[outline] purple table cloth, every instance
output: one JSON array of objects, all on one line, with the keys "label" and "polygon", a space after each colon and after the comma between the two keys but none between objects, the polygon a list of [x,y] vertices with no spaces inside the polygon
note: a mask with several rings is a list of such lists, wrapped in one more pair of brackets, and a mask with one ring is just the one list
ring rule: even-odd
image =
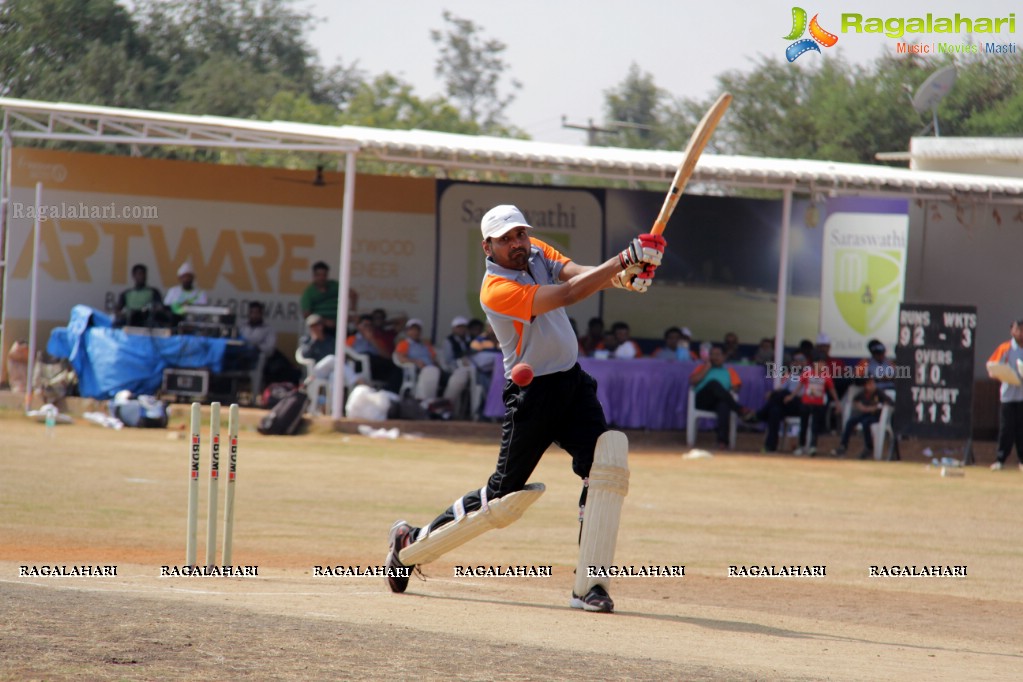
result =
[{"label": "purple table cloth", "polygon": [[[699,363],[683,361],[667,361],[645,358],[630,360],[601,360],[582,357],[579,362],[582,368],[597,380],[598,396],[609,424],[618,428],[660,430],[685,430],[688,401],[689,375]],[[758,365],[732,365],[743,382],[738,401],[755,411],[765,404],[766,393],[771,389],[771,381],[765,378],[765,367]],[[502,361],[499,355],[495,360],[494,375],[483,411],[487,418],[504,418],[502,395],[504,386]]]}]

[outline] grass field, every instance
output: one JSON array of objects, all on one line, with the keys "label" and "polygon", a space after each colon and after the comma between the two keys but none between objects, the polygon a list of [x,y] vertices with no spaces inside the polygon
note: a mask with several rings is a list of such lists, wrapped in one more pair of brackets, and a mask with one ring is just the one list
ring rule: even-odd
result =
[{"label": "grass field", "polygon": [[[732,454],[686,461],[677,450],[635,452],[615,563],[628,566],[685,565],[684,578],[622,578],[612,583],[616,614],[586,614],[567,608],[576,554],[578,484],[562,451],[549,451],[532,479],[546,483],[549,491],[513,526],[489,533],[424,568],[425,580],[413,578],[406,595],[390,595],[380,578],[327,578],[314,576],[315,565],[381,565],[387,530],[396,518],[425,523],[459,495],[483,483],[493,467],[496,445],[436,439],[377,440],[320,429],[295,438],[266,438],[247,428],[241,435],[233,563],[258,566],[258,578],[160,578],[160,566],[184,563],[187,451],[179,416],[168,431],[106,430],[84,423],[58,427],[52,439],[38,425],[11,411],[0,411],[0,569],[0,680],[119,679],[1010,679],[1023,665],[1023,649],[1016,632],[1023,600],[1013,586],[1023,562],[1019,510],[1023,495],[1023,472],[970,467],[964,477],[944,478],[919,462],[886,463]],[[552,566],[550,578],[455,577],[456,565]],[[116,578],[20,576],[22,566],[117,565]],[[966,566],[967,577],[869,577],[870,566]],[[729,577],[729,566],[826,566],[824,577]],[[204,442],[200,508],[205,515],[208,447]],[[205,520],[200,517],[199,558],[203,558]]]}]

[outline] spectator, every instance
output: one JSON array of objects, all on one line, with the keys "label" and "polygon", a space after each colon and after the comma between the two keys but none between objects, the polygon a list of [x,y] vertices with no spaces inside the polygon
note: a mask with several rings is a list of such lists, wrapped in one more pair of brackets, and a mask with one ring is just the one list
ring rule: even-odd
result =
[{"label": "spectator", "polygon": [[589,320],[586,334],[580,338],[580,352],[587,357],[593,357],[598,349],[602,348],[604,341],[604,323],[601,317],[594,317]]},{"label": "spectator", "polygon": [[871,426],[879,422],[882,409],[885,405],[892,405],[891,400],[883,392],[878,390],[876,379],[869,377],[864,380],[863,389],[853,400],[853,411],[844,427],[839,446],[831,453],[836,456],[842,456],[846,453],[852,434],[857,426],[861,426],[864,438],[864,448],[859,455],[859,459],[867,459],[872,455],[874,448],[873,436]]},{"label": "spectator", "polygon": [[375,337],[380,346],[380,353],[386,357],[391,357],[395,349],[396,342],[399,331],[403,328],[407,319],[403,314],[389,319],[386,312],[383,308],[376,308],[370,313],[375,331]]},{"label": "spectator", "polygon": [[622,321],[613,323],[611,332],[614,337],[616,342],[616,346],[611,356],[616,359],[632,359],[642,357],[642,352],[637,342],[631,339],[631,331],[628,324]]},{"label": "spectator", "polygon": [[248,307],[247,320],[238,327],[240,337],[245,340],[249,347],[258,352],[257,368],[259,372],[253,379],[253,393],[259,395],[262,385],[279,382],[298,382],[301,374],[276,346],[276,333],[273,328],[264,323],[264,305],[257,301],[251,301]]},{"label": "spectator", "polygon": [[618,338],[612,331],[608,330],[603,333],[603,339],[594,351],[593,357],[597,359],[608,359],[613,358],[618,347]]},{"label": "spectator", "polygon": [[470,375],[467,368],[461,367],[453,373],[444,372],[439,365],[436,352],[429,342],[422,338],[422,322],[414,317],[406,323],[405,338],[396,345],[395,354],[398,362],[414,364],[418,370],[415,398],[421,401],[427,401],[437,397],[439,391],[443,388],[443,397],[451,402],[458,409],[464,394],[469,387]]},{"label": "spectator", "polygon": [[[827,407],[826,398],[830,395],[832,408],[836,410],[841,409],[833,383],[822,358],[815,358],[812,367],[803,371],[797,392],[786,397],[785,401],[794,401],[798,396],[800,400],[800,421],[799,444],[793,453],[797,455],[807,454],[811,457],[815,455],[818,436],[824,427],[824,418]],[[808,428],[812,418],[812,429],[808,434]]]},{"label": "spectator", "polygon": [[134,281],[134,286],[123,291],[119,296],[114,309],[114,327],[129,326],[166,326],[170,320],[163,305],[160,290],[147,285],[147,267],[142,264],[137,264],[132,267],[131,275]]},{"label": "spectator", "polygon": [[664,345],[654,352],[653,357],[657,359],[673,361],[680,360],[690,360],[691,358],[689,349],[687,344],[682,343],[683,335],[681,329],[673,326],[666,329],[664,333]]},{"label": "spectator", "polygon": [[724,337],[724,341],[722,349],[724,354],[724,363],[740,363],[746,361],[741,352],[739,339],[736,333],[732,332],[727,332]]},{"label": "spectator", "polygon": [[[488,392],[493,377],[495,358],[502,358],[502,352],[493,328],[487,323],[483,331],[472,339],[470,346],[472,353],[470,357],[477,369],[477,382],[482,386],[484,397]],[[474,321],[482,323],[478,320],[470,320],[470,329]]]},{"label": "spectator", "polygon": [[741,388],[741,381],[734,369],[725,366],[723,348],[719,345],[713,345],[710,350],[708,361],[700,364],[694,369],[689,378],[689,384],[695,394],[695,405],[697,409],[716,412],[717,417],[716,432],[719,449],[727,449],[729,438],[729,418],[732,411],[746,421],[751,421],[756,418],[754,412],[739,403],[733,394]]},{"label": "spectator", "polygon": [[[339,285],[337,281],[329,278],[329,267],[324,261],[317,261],[312,267],[312,282],[302,293],[300,303],[303,316],[307,318],[312,314],[317,314],[321,316],[327,336],[336,336]],[[354,316],[358,306],[358,296],[354,289],[349,289],[349,315]]]},{"label": "spectator", "polygon": [[778,441],[779,433],[785,418],[800,416],[800,403],[786,398],[798,392],[803,369],[806,365],[808,359],[802,353],[798,352],[793,355],[792,364],[788,368],[785,380],[779,387],[769,393],[765,405],[757,414],[758,419],[767,423],[763,452],[776,452],[778,448]]},{"label": "spectator", "polygon": [[754,364],[765,365],[774,361],[774,340],[766,337],[761,339],[753,359]]},{"label": "spectator", "polygon": [[875,338],[868,342],[868,349],[871,357],[860,360],[856,367],[856,377],[862,379],[869,377],[876,379],[878,391],[894,390],[895,386],[894,380],[896,375],[894,363],[886,357],[886,349],[884,344]]},{"label": "spectator", "polygon": [[[1019,468],[1023,471],[1023,387],[1002,381],[1000,389],[1000,401],[998,443],[996,453],[996,460],[991,466],[992,471],[1003,469],[1015,445]],[[989,358],[987,362],[1006,364],[1018,373],[1018,364],[1023,358],[1023,319],[1013,321],[1010,327],[1010,339],[1000,344]]]},{"label": "spectator", "polygon": [[473,318],[469,320],[467,327],[467,331],[470,339],[470,343],[485,333],[485,325],[479,318]]},{"label": "spectator", "polygon": [[681,333],[680,346],[684,348],[688,353],[688,359],[693,360],[699,359],[698,353],[692,349],[692,331],[687,327],[681,327]]},{"label": "spectator", "polygon": [[442,365],[449,371],[459,365],[469,364],[469,357],[472,353],[470,345],[472,340],[468,331],[468,318],[461,316],[456,316],[451,323],[451,332],[444,340],[442,347]]},{"label": "spectator", "polygon": [[195,274],[190,262],[186,261],[176,270],[179,283],[168,290],[163,300],[164,305],[170,309],[176,319],[184,316],[184,307],[194,305],[207,305],[208,299],[204,291],[194,286]]},{"label": "spectator", "polygon": [[373,380],[381,383],[385,389],[396,394],[400,391],[403,378],[403,373],[400,367],[394,364],[386,340],[380,337],[375,326],[371,315],[363,315],[358,318],[355,332],[346,339],[347,346],[357,353],[368,355],[370,366],[370,375]]},{"label": "spectator", "polygon": [[[470,388],[473,370],[471,340],[468,330],[468,318],[461,316],[456,316],[452,321],[451,332],[445,339],[442,347],[441,362],[442,369],[449,375],[447,384],[463,385]],[[461,399],[455,401],[455,418],[470,418],[474,416],[479,406],[471,404],[471,391],[463,388],[461,392],[456,394],[456,398],[470,398],[469,402]]]},{"label": "spectator", "polygon": [[[836,392],[840,399],[844,397],[849,387],[853,382],[853,378],[846,375],[846,364],[841,360],[830,355],[831,339],[825,332],[818,333],[813,357],[822,357],[831,376]],[[829,417],[833,416],[835,420],[827,419],[829,431],[838,431],[842,428],[840,412],[830,412]]]},{"label": "spectator", "polygon": [[801,340],[797,350],[801,353],[808,359],[813,358],[815,353],[815,345],[811,340],[807,339]]},{"label": "spectator", "polygon": [[335,340],[327,335],[323,317],[314,313],[305,318],[307,333],[300,339],[299,346],[302,357],[315,362],[313,369],[306,378],[306,384],[315,379],[330,381],[335,366]]}]

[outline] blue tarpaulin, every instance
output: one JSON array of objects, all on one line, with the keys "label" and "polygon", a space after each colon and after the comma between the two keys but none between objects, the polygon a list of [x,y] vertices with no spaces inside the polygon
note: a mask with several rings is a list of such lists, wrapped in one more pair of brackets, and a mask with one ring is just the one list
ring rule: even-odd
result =
[{"label": "blue tarpaulin", "polygon": [[72,310],[68,326],[54,329],[51,333],[46,351],[55,357],[67,359],[78,376],[80,396],[97,399],[110,399],[120,390],[128,390],[137,395],[155,395],[161,387],[164,368],[205,368],[216,374],[222,370],[227,339],[181,335],[162,337],[128,334],[122,330],[112,328],[112,318],[88,306],[76,305]]}]

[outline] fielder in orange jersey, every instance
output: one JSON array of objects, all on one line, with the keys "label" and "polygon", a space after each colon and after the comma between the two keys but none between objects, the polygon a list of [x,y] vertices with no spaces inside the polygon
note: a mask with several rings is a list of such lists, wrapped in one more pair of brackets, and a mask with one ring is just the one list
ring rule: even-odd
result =
[{"label": "fielder in orange jersey", "polygon": [[[1000,390],[1000,416],[996,460],[990,467],[995,470],[1002,470],[1015,445],[1017,458],[1020,462],[1020,468],[1023,469],[1023,386],[1002,382]],[[989,363],[1007,364],[1013,371],[1018,371],[1018,362],[1023,359],[1023,319],[1013,321],[1010,327],[1011,338],[998,346],[989,359]]]},{"label": "fielder in orange jersey", "polygon": [[[660,235],[644,234],[634,239],[624,251],[599,266],[578,265],[549,245],[530,236],[531,227],[516,206],[499,205],[487,212],[480,221],[487,267],[479,298],[503,352],[505,380],[504,401],[506,408],[496,469],[484,486],[466,493],[428,525],[418,528],[400,520],[391,527],[386,564],[389,569],[406,569],[433,559],[490,528],[500,527],[514,521],[533,500],[522,502],[527,494],[541,494],[542,484],[526,484],[544,452],[554,442],[571,454],[573,471],[584,480],[580,506],[582,520],[588,492],[592,500],[618,499],[613,523],[606,522],[607,513],[586,526],[614,525],[604,531],[604,537],[589,540],[585,526],[581,531],[580,556],[600,559],[613,551],[622,496],[627,490],[626,442],[623,435],[609,431],[593,380],[577,363],[579,344],[564,308],[612,286],[635,292],[646,292],[663,255],[665,241]],[[580,575],[569,605],[589,611],[608,612],[614,610],[605,580],[588,581]],[[521,387],[509,380],[512,367],[524,361],[535,370],[530,384]],[[393,592],[405,592],[409,571],[389,571],[387,583]],[[605,457],[617,463],[603,465],[606,451],[615,451]]]}]

